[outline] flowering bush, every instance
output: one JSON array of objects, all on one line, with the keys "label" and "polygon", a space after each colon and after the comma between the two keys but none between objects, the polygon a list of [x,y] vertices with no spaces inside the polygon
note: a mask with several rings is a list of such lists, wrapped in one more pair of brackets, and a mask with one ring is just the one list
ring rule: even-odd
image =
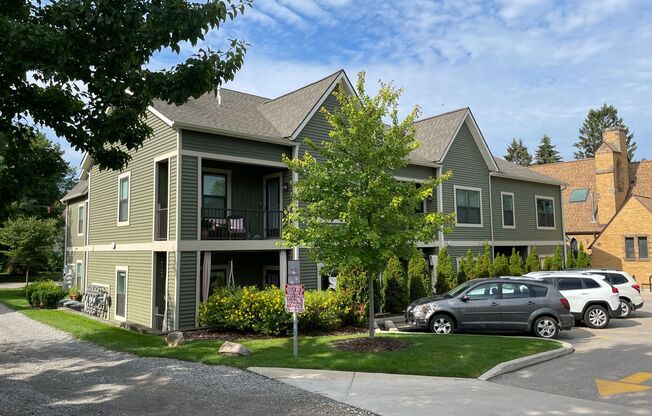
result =
[{"label": "flowering bush", "polygon": [[[281,335],[290,333],[292,329],[292,314],[285,311],[285,298],[284,293],[280,288],[271,287],[260,289],[253,287],[244,287],[231,290],[225,289],[220,289],[210,296],[207,302],[200,305],[199,312],[199,323],[203,326],[213,327],[223,330],[231,330],[249,332],[251,331],[267,335]],[[299,325],[301,330],[332,330],[340,327],[342,323],[341,315],[335,293],[331,291],[317,292],[310,291],[305,293],[305,312],[299,314]]]}]

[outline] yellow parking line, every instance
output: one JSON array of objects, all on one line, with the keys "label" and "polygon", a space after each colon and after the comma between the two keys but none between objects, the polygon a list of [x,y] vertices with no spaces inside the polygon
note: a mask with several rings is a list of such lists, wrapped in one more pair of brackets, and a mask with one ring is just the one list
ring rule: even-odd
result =
[{"label": "yellow parking line", "polygon": [[648,372],[638,372],[631,375],[620,380],[621,382],[637,384],[641,384],[649,380],[652,380],[652,373]]},{"label": "yellow parking line", "polygon": [[634,384],[617,381],[613,381],[600,379],[596,379],[596,384],[599,395],[603,396],[623,394],[643,391],[652,390],[652,387],[644,385],[638,384]]}]

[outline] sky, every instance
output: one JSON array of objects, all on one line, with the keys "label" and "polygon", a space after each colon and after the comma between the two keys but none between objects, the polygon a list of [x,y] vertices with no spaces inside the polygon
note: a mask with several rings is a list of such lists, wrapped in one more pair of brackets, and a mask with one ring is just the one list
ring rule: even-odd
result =
[{"label": "sky", "polygon": [[[150,68],[169,68],[189,56],[200,47],[225,50],[229,38],[238,38],[250,44],[243,68],[226,87],[272,98],[293,90],[343,68],[354,83],[360,70],[366,71],[368,93],[376,92],[378,80],[391,81],[403,90],[400,103],[401,114],[406,115],[416,104],[422,109],[422,118],[463,107],[470,107],[493,154],[501,157],[512,138],[522,138],[533,154],[543,133],[549,135],[565,160],[572,160],[579,129],[589,109],[607,103],[616,106],[639,146],[634,159],[652,159],[652,145],[648,139],[652,134],[652,3],[646,0],[587,0],[583,1],[521,0],[474,1],[470,0],[386,0],[254,0],[254,6],[237,19],[206,35],[205,42],[195,47],[183,45],[180,55],[170,51],[158,52],[149,63]],[[56,139],[66,150],[66,159],[77,166],[82,157],[62,140]]]}]

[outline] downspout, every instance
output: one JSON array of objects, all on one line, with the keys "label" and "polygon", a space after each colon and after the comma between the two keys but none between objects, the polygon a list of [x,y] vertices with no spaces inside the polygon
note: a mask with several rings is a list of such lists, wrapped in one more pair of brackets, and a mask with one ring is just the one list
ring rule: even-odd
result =
[{"label": "downspout", "polygon": [[65,276],[66,269],[68,262],[68,237],[67,239],[68,233],[68,225],[69,205],[67,201],[66,200],[65,209],[65,222],[64,243],[64,263],[63,267],[64,275]]},{"label": "downspout", "polygon": [[489,197],[490,219],[490,226],[491,238],[492,258],[493,258],[494,236],[494,228],[493,219],[494,221],[493,212],[493,206],[492,202],[493,198],[492,187],[492,179],[491,175],[488,175],[489,183]]},{"label": "downspout", "polygon": [[84,293],[87,289],[88,285],[88,256],[89,258],[88,250],[90,239],[90,216],[91,194],[91,182],[92,178],[91,171],[92,168],[89,168],[88,176],[87,183],[88,181],[87,202],[85,212],[86,217],[85,228],[85,238],[84,261]]}]

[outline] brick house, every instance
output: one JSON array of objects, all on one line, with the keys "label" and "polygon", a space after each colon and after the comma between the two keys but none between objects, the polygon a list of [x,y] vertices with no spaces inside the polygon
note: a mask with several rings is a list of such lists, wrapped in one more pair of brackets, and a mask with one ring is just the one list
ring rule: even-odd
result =
[{"label": "brick house", "polygon": [[590,253],[593,267],[622,269],[635,276],[640,283],[647,282],[652,273],[652,264],[649,257],[648,241],[652,233],[652,161],[630,162],[628,158],[625,132],[620,128],[610,128],[605,130],[602,144],[597,150],[594,158],[536,166],[531,168],[535,171],[558,179],[567,184],[563,190],[563,207],[566,242],[570,249],[577,250],[581,242]]}]

